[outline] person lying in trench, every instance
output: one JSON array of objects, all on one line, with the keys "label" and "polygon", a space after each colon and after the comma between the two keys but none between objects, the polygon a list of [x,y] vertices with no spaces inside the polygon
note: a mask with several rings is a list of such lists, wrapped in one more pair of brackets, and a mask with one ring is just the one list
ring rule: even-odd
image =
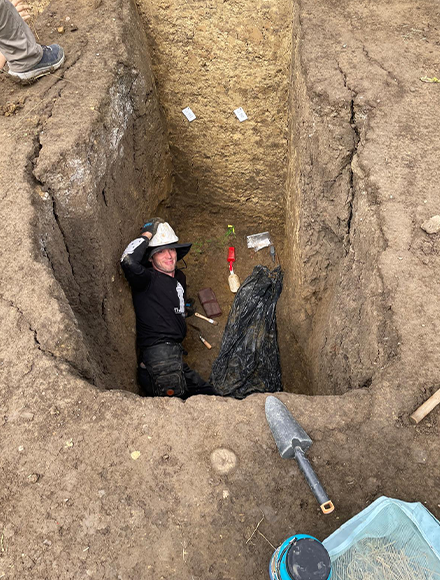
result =
[{"label": "person lying in trench", "polygon": [[137,345],[140,352],[138,372],[138,377],[142,396],[172,396],[184,399],[197,394],[213,395],[217,394],[214,388],[204,380],[183,361],[184,350],[181,344],[186,334],[185,306],[186,278],[182,271],[176,267],[178,261],[188,253],[192,244],[178,244],[178,238],[171,226],[160,218],[150,218],[141,230],[141,236],[132,241],[124,250],[121,260],[122,269],[131,287],[136,320]]},{"label": "person lying in trench", "polygon": [[64,51],[57,43],[49,46],[38,44],[25,20],[30,19],[29,6],[21,0],[0,0],[0,71],[8,62],[8,74],[18,81],[28,83],[57,70],[64,63]]}]

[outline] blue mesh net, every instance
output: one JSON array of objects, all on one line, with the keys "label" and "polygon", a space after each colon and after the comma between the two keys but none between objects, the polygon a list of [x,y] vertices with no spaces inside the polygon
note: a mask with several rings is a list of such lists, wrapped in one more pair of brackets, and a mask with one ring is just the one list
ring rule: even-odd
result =
[{"label": "blue mesh net", "polygon": [[353,518],[323,542],[329,553],[332,563],[332,580],[440,580],[440,523],[419,503],[411,504],[383,497],[377,500],[368,508]]}]

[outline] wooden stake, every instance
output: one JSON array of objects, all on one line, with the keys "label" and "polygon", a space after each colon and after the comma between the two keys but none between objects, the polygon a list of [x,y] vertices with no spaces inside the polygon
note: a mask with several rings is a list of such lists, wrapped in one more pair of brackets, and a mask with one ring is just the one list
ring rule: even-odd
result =
[{"label": "wooden stake", "polygon": [[437,406],[440,402],[440,387],[434,394],[413,413],[410,418],[413,422],[417,424]]}]

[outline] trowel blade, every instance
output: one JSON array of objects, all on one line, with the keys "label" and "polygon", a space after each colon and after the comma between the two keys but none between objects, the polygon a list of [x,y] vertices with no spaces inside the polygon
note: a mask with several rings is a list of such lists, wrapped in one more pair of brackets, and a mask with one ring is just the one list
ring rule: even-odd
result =
[{"label": "trowel blade", "polygon": [[312,441],[300,424],[295,420],[290,412],[284,404],[274,396],[267,396],[265,403],[265,411],[267,420],[280,454],[282,458],[293,458],[295,455],[295,447],[300,447],[305,453],[311,445]]}]

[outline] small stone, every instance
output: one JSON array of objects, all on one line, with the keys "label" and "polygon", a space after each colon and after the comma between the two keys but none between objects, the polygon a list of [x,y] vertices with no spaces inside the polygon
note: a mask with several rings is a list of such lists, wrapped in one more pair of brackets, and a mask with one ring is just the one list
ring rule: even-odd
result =
[{"label": "small stone", "polygon": [[226,448],[216,448],[211,454],[211,462],[214,469],[217,473],[224,474],[228,474],[236,468],[237,464],[237,457],[235,453],[231,450]]},{"label": "small stone", "polygon": [[52,543],[50,540],[46,539],[43,542],[43,544],[49,547],[53,544]]},{"label": "small stone", "polygon": [[208,480],[209,485],[213,485],[211,486],[216,487],[221,484],[221,480],[217,479],[212,479],[212,478]]},{"label": "small stone", "polygon": [[33,484],[34,484],[39,480],[40,476],[39,474],[35,473],[32,474],[28,476],[28,481]]},{"label": "small stone", "polygon": [[24,446],[21,445],[18,447],[18,451],[21,452],[24,450]]},{"label": "small stone", "polygon": [[426,233],[431,234],[438,233],[440,230],[440,215],[435,215],[421,225],[421,227]]},{"label": "small stone", "polygon": [[57,28],[57,32],[60,34],[63,34],[64,32],[64,26],[61,26]]},{"label": "small stone", "polygon": [[30,412],[25,412],[21,414],[22,418],[28,421],[32,421],[34,417],[34,414]]}]

